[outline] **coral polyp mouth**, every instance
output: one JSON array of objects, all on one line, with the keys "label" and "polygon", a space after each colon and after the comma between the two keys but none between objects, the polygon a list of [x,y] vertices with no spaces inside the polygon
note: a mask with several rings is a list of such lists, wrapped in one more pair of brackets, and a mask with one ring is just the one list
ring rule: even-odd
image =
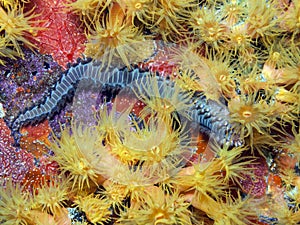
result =
[{"label": "coral polyp mouth", "polygon": [[251,111],[245,111],[242,113],[243,117],[248,118],[250,118],[252,115]]}]

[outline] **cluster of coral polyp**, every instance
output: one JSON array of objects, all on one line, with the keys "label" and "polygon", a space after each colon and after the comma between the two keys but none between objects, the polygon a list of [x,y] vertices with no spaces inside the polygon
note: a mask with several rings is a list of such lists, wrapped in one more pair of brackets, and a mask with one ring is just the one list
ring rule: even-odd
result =
[{"label": "cluster of coral polyp", "polygon": [[[300,136],[299,122],[300,104],[300,0],[232,0],[206,1],[190,0],[0,0],[0,184],[0,223],[5,225],[20,224],[38,225],[87,224],[183,224],[214,224],[218,225],[269,224],[293,225],[300,222],[300,182],[299,178]],[[44,102],[55,86],[66,74],[62,72],[70,64],[76,63],[77,57],[99,61],[103,68],[136,69],[152,72],[133,88],[124,89],[120,86],[106,87],[87,82],[74,85],[75,93],[71,93],[55,107],[56,112],[47,117],[39,118],[20,125],[19,130],[11,130],[11,124],[19,115]],[[190,110],[196,108],[200,114],[208,108],[205,119],[196,124]],[[222,129],[222,125],[231,128],[230,136],[219,137],[212,129],[216,127]],[[221,106],[226,115],[217,115],[212,106]],[[197,106],[197,97],[207,99]],[[12,133],[21,137],[14,140]]]}]

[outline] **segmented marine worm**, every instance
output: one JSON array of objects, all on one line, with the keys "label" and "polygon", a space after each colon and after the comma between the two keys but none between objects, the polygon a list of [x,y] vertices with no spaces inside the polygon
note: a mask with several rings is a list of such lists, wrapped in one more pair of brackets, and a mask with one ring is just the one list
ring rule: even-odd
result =
[{"label": "segmented marine worm", "polygon": [[207,100],[203,93],[196,96],[198,97],[194,97],[194,105],[192,106],[189,114],[192,118],[192,120],[198,122],[200,125],[200,132],[203,132],[207,134],[216,141],[221,144],[228,144],[231,146],[239,146],[243,144],[243,140],[240,139],[240,135],[233,130],[232,125],[229,121],[229,112],[227,108],[223,105],[212,100]]},{"label": "segmented marine worm", "polygon": [[17,132],[21,125],[32,123],[39,121],[51,116],[55,112],[59,110],[58,106],[68,94],[76,89],[76,84],[80,81],[86,79],[91,80],[96,83],[105,84],[125,86],[134,80],[139,78],[149,72],[142,72],[137,69],[133,69],[130,73],[127,68],[121,69],[106,70],[97,62],[88,60],[86,61],[80,61],[72,66],[66,71],[62,75],[60,80],[56,84],[41,104],[37,105],[30,109],[27,109],[19,114],[13,121],[11,126],[12,132]]},{"label": "segmented marine worm", "polygon": [[[12,122],[10,126],[16,141],[17,140],[16,136],[21,126],[30,123],[34,123],[50,117],[57,111],[59,111],[59,106],[70,93],[75,90],[78,82],[86,79],[102,85],[108,85],[114,87],[118,86],[121,87],[129,86],[134,92],[137,86],[142,90],[146,88],[144,84],[150,76],[150,73],[146,71],[141,71],[136,68],[128,71],[128,68],[118,69],[119,68],[107,69],[100,62],[89,60],[83,61],[79,60],[77,64],[72,65],[68,70],[63,73],[60,79],[45,98],[41,104],[36,105],[30,109],[27,109],[20,113]],[[229,142],[233,145],[239,145],[240,140],[237,138],[232,138],[231,126],[227,119],[223,115],[229,114],[226,108],[213,101],[209,101],[202,95],[198,95],[190,98],[193,103],[189,109],[189,115],[195,122],[199,123],[200,129],[209,135],[212,132],[219,143]],[[165,91],[164,89],[169,88],[169,94],[172,98],[172,93],[174,93],[174,82],[157,76],[159,93]],[[179,98],[185,99],[186,95],[184,92],[179,94]],[[169,84],[166,86],[166,82]]]}]

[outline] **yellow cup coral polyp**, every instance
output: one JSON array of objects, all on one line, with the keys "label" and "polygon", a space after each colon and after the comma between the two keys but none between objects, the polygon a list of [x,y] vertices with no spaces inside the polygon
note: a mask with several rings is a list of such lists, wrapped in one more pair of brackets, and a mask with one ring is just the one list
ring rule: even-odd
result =
[{"label": "yellow cup coral polyp", "polygon": [[47,184],[47,183],[43,185],[38,189],[38,193],[34,195],[35,204],[37,204],[38,208],[43,209],[41,210],[54,215],[58,214],[57,215],[62,212],[64,205],[68,199],[68,195],[70,190],[69,188],[70,184],[66,178],[67,177],[61,177],[63,178],[59,178],[51,179],[49,184]]},{"label": "yellow cup coral polyp", "polygon": [[71,1],[71,0],[66,4],[69,9],[79,15],[82,21],[87,25],[91,22],[93,22],[99,15],[100,14],[107,8],[111,1],[103,0],[102,1],[96,0],[81,0]]},{"label": "yellow cup coral polyp", "polygon": [[154,186],[146,190],[141,202],[137,202],[134,206],[130,207],[127,212],[123,214],[119,220],[123,224],[137,224],[142,225],[149,224],[153,224],[157,225],[162,224],[191,224],[191,214],[188,208],[190,204],[186,202],[183,196],[179,194],[179,192],[175,191],[171,193],[166,193],[159,187]]},{"label": "yellow cup coral polyp", "polygon": [[[92,25],[89,25],[89,32],[87,35],[88,42],[86,45],[86,55],[98,60],[102,61],[104,65],[108,65],[109,66],[113,63],[118,66],[120,64],[129,67],[131,63],[136,63],[141,61],[149,57],[148,52],[144,48],[142,52],[137,50],[141,44],[141,42],[145,40],[145,36],[144,36],[139,28],[131,24],[131,21],[127,18],[118,4],[113,4],[109,9],[110,13],[102,18],[99,17]],[[146,42],[143,43],[146,45]]]},{"label": "yellow cup coral polyp", "polygon": [[33,200],[32,197],[29,192],[22,192],[22,188],[18,185],[14,185],[11,181],[8,182],[4,188],[3,181],[1,182],[0,193],[0,222],[6,224],[27,224],[32,219],[31,216],[31,208],[33,204]]},{"label": "yellow cup coral polyp", "polygon": [[109,221],[110,219],[111,212],[109,208],[110,208],[110,204],[106,199],[102,199],[95,197],[92,195],[87,195],[89,196],[82,197],[78,197],[75,201],[75,202],[80,209],[85,212],[86,215],[89,221],[93,223],[97,223],[104,224],[104,223]]},{"label": "yellow cup coral polyp", "polygon": [[144,24],[148,24],[150,21],[148,20],[151,20],[151,13],[153,9],[154,4],[153,0],[117,0],[123,10],[128,16],[132,18],[132,24],[134,24],[134,20],[137,19]]},{"label": "yellow cup coral polyp", "polygon": [[55,154],[52,158],[60,165],[60,170],[64,173],[70,173],[69,176],[73,183],[72,188],[77,187],[81,190],[85,187],[90,187],[90,181],[98,185],[99,178],[101,181],[101,176],[97,174],[96,169],[99,165],[101,158],[98,153],[96,149],[96,144],[99,137],[97,131],[91,127],[86,127],[81,124],[77,124],[74,122],[71,127],[71,129],[66,129],[62,131],[61,139],[54,137],[55,141],[51,144],[50,148],[52,149]]},{"label": "yellow cup coral polyp", "polygon": [[274,106],[270,103],[270,104],[263,100],[255,100],[257,93],[247,95],[245,96],[240,96],[233,99],[229,101],[228,106],[231,115],[230,116],[235,128],[240,131],[242,139],[249,136],[252,137],[254,131],[257,131],[262,134],[267,134],[269,129],[275,122],[275,115],[274,114],[275,110]]},{"label": "yellow cup coral polyp", "polygon": [[[6,8],[0,7],[0,32],[4,34],[3,38],[7,41],[7,46],[11,45],[18,55],[22,57],[24,56],[21,47],[22,43],[23,44],[30,48],[35,48],[34,44],[32,44],[28,38],[33,38],[36,34],[36,33],[40,28],[36,26],[39,21],[34,21],[36,15],[32,14],[33,10],[23,13],[23,9],[21,5],[16,3],[9,7]],[[8,55],[9,57],[13,58],[12,56]]]}]

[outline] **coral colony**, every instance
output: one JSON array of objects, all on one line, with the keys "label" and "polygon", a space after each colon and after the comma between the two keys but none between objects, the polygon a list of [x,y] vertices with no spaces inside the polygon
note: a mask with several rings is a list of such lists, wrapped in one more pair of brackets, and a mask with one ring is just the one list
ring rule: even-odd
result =
[{"label": "coral colony", "polygon": [[48,0],[0,0],[0,209],[0,225],[64,225],[79,224],[160,225],[164,224],[185,225],[238,225],[257,224],[292,225],[300,223],[300,174],[299,170],[300,148],[300,0],[217,0]]}]

